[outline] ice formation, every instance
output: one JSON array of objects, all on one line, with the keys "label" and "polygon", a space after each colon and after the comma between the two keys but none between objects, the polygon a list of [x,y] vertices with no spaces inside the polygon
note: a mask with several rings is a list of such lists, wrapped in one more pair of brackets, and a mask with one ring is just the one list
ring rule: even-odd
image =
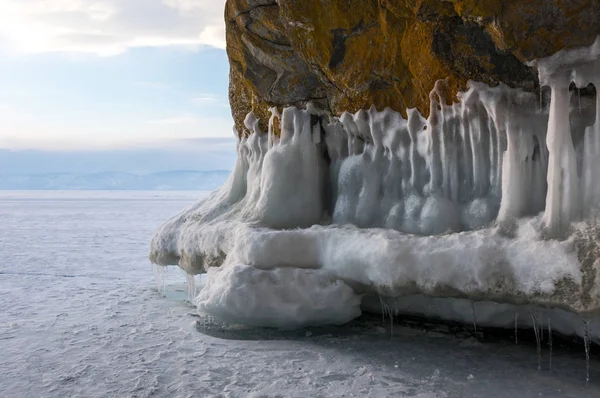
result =
[{"label": "ice formation", "polygon": [[[552,324],[556,330],[582,335],[578,316],[593,317],[600,311],[600,226],[593,214],[600,201],[600,97],[589,95],[575,103],[571,82],[580,87],[600,84],[600,39],[590,48],[562,52],[536,63],[542,84],[551,88],[551,103],[540,107],[538,95],[500,85],[494,88],[472,81],[457,103],[447,106],[440,96],[443,81],[438,83],[430,95],[431,111],[427,120],[412,108],[407,119],[389,109],[378,111],[373,108],[333,118],[308,105],[307,109],[285,108],[281,115],[274,108],[267,133],[262,131],[254,114],[249,114],[244,124],[250,133],[238,142],[238,162],[227,183],[196,205],[167,221],[157,232],[151,246],[150,260],[159,265],[178,265],[190,274],[208,273],[208,283],[194,300],[200,309],[226,321],[282,327],[345,322],[360,314],[360,305],[368,309],[368,297],[374,294],[395,300],[391,309],[409,313],[412,304],[424,315],[430,311],[419,306],[420,296],[468,304],[459,317],[469,323],[476,314],[478,324],[512,327],[518,310],[531,306],[559,311]],[[453,318],[451,309],[437,315]],[[500,316],[505,307],[510,308],[508,317]],[[490,303],[482,314],[479,303]]]},{"label": "ice formation", "polygon": [[549,115],[547,145],[549,152],[549,165],[547,177],[548,189],[544,218],[546,226],[553,235],[568,227],[570,221],[589,214],[600,202],[600,186],[599,182],[600,160],[600,97],[596,96],[595,112],[596,120],[593,125],[588,126],[583,134],[571,131],[569,108],[569,87],[572,81],[578,87],[585,87],[590,84],[600,88],[600,36],[590,48],[560,52],[546,59],[540,60],[537,63],[541,84],[551,87],[552,99]]}]

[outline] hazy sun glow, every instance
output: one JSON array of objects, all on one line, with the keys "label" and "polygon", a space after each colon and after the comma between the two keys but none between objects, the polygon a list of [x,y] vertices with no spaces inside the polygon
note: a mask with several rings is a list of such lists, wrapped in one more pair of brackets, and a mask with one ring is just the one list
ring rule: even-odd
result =
[{"label": "hazy sun glow", "polygon": [[114,55],[133,47],[174,46],[198,46],[205,45],[221,48],[225,48],[225,38],[223,18],[224,1],[216,0],[2,0],[0,18],[0,38],[16,51],[32,53],[62,51],[88,52],[100,55]]}]

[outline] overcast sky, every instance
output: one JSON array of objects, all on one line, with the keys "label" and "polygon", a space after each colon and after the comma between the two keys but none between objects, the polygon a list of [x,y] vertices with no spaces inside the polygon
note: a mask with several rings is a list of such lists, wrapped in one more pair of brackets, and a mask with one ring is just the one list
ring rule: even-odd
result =
[{"label": "overcast sky", "polygon": [[[94,154],[100,169],[132,168],[115,159],[115,154],[150,153],[155,156],[162,151],[171,154],[164,159],[173,158],[159,167],[165,169],[224,169],[231,168],[235,143],[227,97],[228,65],[225,50],[223,11],[225,0],[0,0],[0,140],[1,174],[9,168],[32,162],[31,153],[49,153],[49,157],[39,156],[39,165],[29,164],[28,169],[45,169],[44,162],[54,156],[81,158],[81,154]],[[107,154],[107,165],[102,165],[102,154]],[[200,160],[196,168],[190,160],[195,157]],[[8,150],[11,154],[12,163],[6,161]],[[66,162],[76,169],[76,162]],[[182,161],[178,163],[178,150]]]}]

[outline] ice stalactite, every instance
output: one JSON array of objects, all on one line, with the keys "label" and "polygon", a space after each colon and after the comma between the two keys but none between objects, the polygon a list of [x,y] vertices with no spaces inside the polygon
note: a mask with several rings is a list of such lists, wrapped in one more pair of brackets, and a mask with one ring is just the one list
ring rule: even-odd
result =
[{"label": "ice stalactite", "polygon": [[333,222],[337,224],[354,224],[362,228],[383,227],[410,233],[428,235],[477,229],[492,223],[500,213],[500,218],[509,219],[535,214],[543,209],[546,189],[545,177],[547,166],[547,157],[545,147],[545,116],[535,108],[535,95],[502,87],[492,88],[472,82],[468,91],[460,95],[461,102],[448,106],[440,99],[441,81],[431,94],[431,115],[426,121],[414,110],[408,111],[408,120],[403,119],[401,115],[388,109],[379,112],[373,108],[352,114],[344,113],[337,122],[325,124],[327,149],[332,161],[330,168],[333,185]]},{"label": "ice stalactite", "polygon": [[530,314],[532,318],[533,328],[536,340],[536,347],[538,362],[538,370],[541,370],[542,357],[541,354],[541,338],[540,334],[541,330],[539,322],[540,318],[538,313],[537,315],[533,310]]},{"label": "ice stalactite", "polygon": [[167,267],[162,265],[154,264],[153,265],[153,271],[155,279],[155,281],[158,293],[164,296],[166,296],[166,280],[165,282],[166,275],[166,271]]},{"label": "ice stalactite", "polygon": [[386,309],[384,302],[381,296],[382,295],[378,295],[381,306],[382,324],[385,323],[385,319]]},{"label": "ice stalactite", "polygon": [[547,177],[548,189],[544,219],[545,225],[550,235],[555,236],[568,227],[571,221],[578,217],[579,183],[577,172],[575,150],[570,132],[569,117],[568,111],[569,107],[569,97],[568,80],[556,80],[551,84],[552,98],[550,109],[547,139],[546,143],[549,150],[549,165]]},{"label": "ice stalactite", "polygon": [[275,128],[277,121],[281,119],[281,115],[275,106],[269,109],[271,116],[269,120],[268,129],[268,148],[271,148],[278,142],[279,138],[276,134]]},{"label": "ice stalactite", "polygon": [[[600,95],[596,91],[596,100],[595,123],[587,128],[585,132],[584,147],[583,172],[582,179],[584,216],[588,217],[593,210],[600,204],[600,185],[598,182],[600,170]],[[600,91],[600,77],[596,77],[593,82],[595,89]],[[600,62],[598,67],[600,68]]]},{"label": "ice stalactite", "polygon": [[188,300],[191,303],[193,303],[195,298],[197,294],[196,285],[195,275],[186,273],[186,284],[187,288]]},{"label": "ice stalactite", "polygon": [[589,321],[584,319],[583,324],[583,334],[584,346],[586,362],[586,383],[589,383],[590,379],[590,353],[591,343]]},{"label": "ice stalactite", "polygon": [[600,202],[600,189],[596,181],[600,172],[600,113],[600,97],[596,94],[595,115],[594,124],[586,128],[583,144],[582,170],[578,170],[578,155],[569,116],[570,102],[569,87],[572,81],[579,87],[584,87],[591,83],[598,89],[600,81],[600,36],[589,49],[564,50],[548,58],[537,61],[541,84],[551,87],[551,98],[548,127],[547,142],[549,153],[549,164],[547,177],[548,187],[544,217],[545,228],[549,236],[555,237],[567,232],[571,222],[590,214]]},{"label": "ice stalactite", "polygon": [[473,321],[473,326],[474,332],[477,332],[477,327],[476,314],[475,303],[471,300],[472,313]]},{"label": "ice stalactite", "polygon": [[397,311],[393,311],[393,306],[389,304],[380,296],[379,295],[379,299],[381,306],[382,323],[384,324],[386,315],[389,316],[390,320],[390,339],[393,340],[394,320],[394,316],[397,315]]},{"label": "ice stalactite", "polygon": [[548,337],[549,357],[549,370],[552,370],[553,343],[552,342],[553,337],[552,334],[552,327],[551,316],[548,316]]},{"label": "ice stalactite", "polygon": [[394,315],[393,311],[390,310],[390,314],[389,312],[390,318],[390,339],[393,340],[394,330]]},{"label": "ice stalactite", "polygon": [[515,341],[515,345],[519,344],[518,343],[518,312],[515,312],[514,317],[514,323]]},{"label": "ice stalactite", "polygon": [[[509,221],[524,216],[534,214],[543,208],[546,189],[545,178],[548,162],[545,146],[541,142],[544,138],[544,134],[540,131],[532,133],[529,124],[528,116],[516,110],[512,110],[504,121],[507,132],[507,150],[502,159],[502,199],[498,217],[498,221]],[[511,106],[519,108],[523,106],[517,102]]]}]

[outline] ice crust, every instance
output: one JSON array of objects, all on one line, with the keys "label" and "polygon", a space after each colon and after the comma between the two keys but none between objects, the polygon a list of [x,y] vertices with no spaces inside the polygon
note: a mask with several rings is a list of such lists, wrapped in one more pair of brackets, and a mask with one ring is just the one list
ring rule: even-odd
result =
[{"label": "ice crust", "polygon": [[[152,241],[150,259],[158,265],[178,265],[190,274],[209,273],[208,282],[195,301],[199,309],[229,322],[282,327],[344,322],[360,314],[359,303],[366,294],[394,297],[427,296],[546,307],[592,317],[600,312],[600,273],[600,243],[586,235],[593,231],[593,214],[600,202],[600,97],[574,110],[569,82],[600,84],[599,39],[591,48],[565,52],[537,62],[541,81],[553,90],[550,107],[541,107],[537,95],[501,86],[493,88],[472,81],[457,103],[447,106],[439,95],[444,82],[438,82],[431,94],[431,111],[427,121],[413,108],[406,119],[390,109],[379,111],[373,108],[331,119],[309,105],[307,109],[285,108],[281,115],[273,108],[268,132],[261,131],[256,118],[251,112],[244,122],[250,134],[238,142],[238,162],[227,183],[196,205],[162,224]],[[280,137],[273,134],[279,122]]]}]

